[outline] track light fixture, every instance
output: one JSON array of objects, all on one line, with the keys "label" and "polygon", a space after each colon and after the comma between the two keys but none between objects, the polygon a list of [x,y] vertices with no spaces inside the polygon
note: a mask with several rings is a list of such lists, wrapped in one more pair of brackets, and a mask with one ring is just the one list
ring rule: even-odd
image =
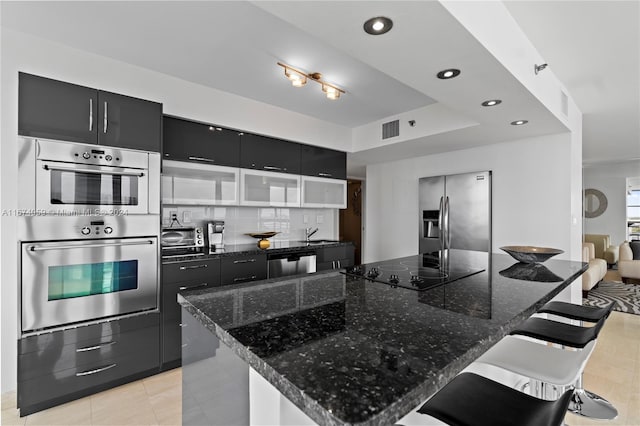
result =
[{"label": "track light fixture", "polygon": [[284,68],[285,75],[291,82],[294,87],[301,87],[305,85],[309,79],[320,84],[323,91],[328,99],[335,100],[339,98],[341,94],[345,93],[345,91],[334,85],[322,80],[322,74],[317,72],[308,74],[300,70],[277,61],[278,65]]}]

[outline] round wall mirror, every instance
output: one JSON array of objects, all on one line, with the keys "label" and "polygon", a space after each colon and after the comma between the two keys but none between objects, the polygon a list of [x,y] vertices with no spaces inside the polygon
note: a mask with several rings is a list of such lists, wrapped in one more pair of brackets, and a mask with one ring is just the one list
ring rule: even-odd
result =
[{"label": "round wall mirror", "polygon": [[594,218],[599,216],[603,214],[607,207],[608,203],[607,199],[604,193],[596,189],[585,189],[584,194],[584,210],[586,218]]}]

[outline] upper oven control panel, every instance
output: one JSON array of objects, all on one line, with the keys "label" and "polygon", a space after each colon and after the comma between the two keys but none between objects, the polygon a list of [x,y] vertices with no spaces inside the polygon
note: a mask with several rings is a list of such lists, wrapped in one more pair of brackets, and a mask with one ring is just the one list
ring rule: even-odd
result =
[{"label": "upper oven control panel", "polygon": [[54,161],[81,164],[124,167],[128,168],[149,169],[149,155],[147,152],[95,145],[90,145],[49,140],[37,139],[37,154],[36,159],[42,161]]}]

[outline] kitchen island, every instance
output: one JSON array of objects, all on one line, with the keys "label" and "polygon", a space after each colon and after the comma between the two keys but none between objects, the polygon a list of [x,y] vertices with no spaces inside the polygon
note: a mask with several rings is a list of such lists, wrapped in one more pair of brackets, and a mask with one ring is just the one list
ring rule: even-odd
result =
[{"label": "kitchen island", "polygon": [[[349,276],[337,271],[263,281],[227,288],[191,291],[177,297],[183,310],[183,348],[183,424],[206,420],[195,417],[187,401],[196,393],[208,422],[260,423],[260,418],[250,418],[248,403],[227,404],[230,393],[235,401],[247,401],[249,366],[316,423],[326,425],[356,424],[361,425],[393,424],[438,390],[464,368],[540,307],[559,293],[584,272],[586,263],[550,259],[542,265],[525,266],[505,255],[451,250],[447,261],[474,272],[468,276],[420,291],[369,280],[365,277]],[[236,418],[220,416],[214,409],[218,397],[224,400],[228,411],[236,411]],[[226,378],[207,377],[206,369],[216,364]],[[422,261],[423,255],[395,260],[401,264]],[[222,384],[236,379],[233,387]]]}]

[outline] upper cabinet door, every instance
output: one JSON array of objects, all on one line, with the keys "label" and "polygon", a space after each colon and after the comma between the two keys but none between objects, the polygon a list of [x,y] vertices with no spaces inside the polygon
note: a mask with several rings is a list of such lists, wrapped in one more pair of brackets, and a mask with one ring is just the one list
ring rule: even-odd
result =
[{"label": "upper cabinet door", "polygon": [[97,132],[98,90],[24,73],[19,73],[18,134],[28,136],[55,139],[92,144],[97,142]]},{"label": "upper cabinet door", "polygon": [[173,117],[163,116],[163,158],[169,160],[190,161],[205,164],[239,167],[240,161],[240,135],[238,131],[226,129],[213,125],[200,123]]},{"label": "upper cabinet door", "polygon": [[98,144],[147,151],[161,152],[162,135],[162,104],[108,92],[100,91],[98,106]]},{"label": "upper cabinet door", "polygon": [[241,168],[293,174],[300,174],[300,144],[296,143],[262,136],[244,133],[241,137],[241,159],[240,166]]},{"label": "upper cabinet door", "polygon": [[313,176],[327,178],[342,179],[346,179],[346,153],[341,151],[307,145],[301,145],[301,174],[309,176]]}]

